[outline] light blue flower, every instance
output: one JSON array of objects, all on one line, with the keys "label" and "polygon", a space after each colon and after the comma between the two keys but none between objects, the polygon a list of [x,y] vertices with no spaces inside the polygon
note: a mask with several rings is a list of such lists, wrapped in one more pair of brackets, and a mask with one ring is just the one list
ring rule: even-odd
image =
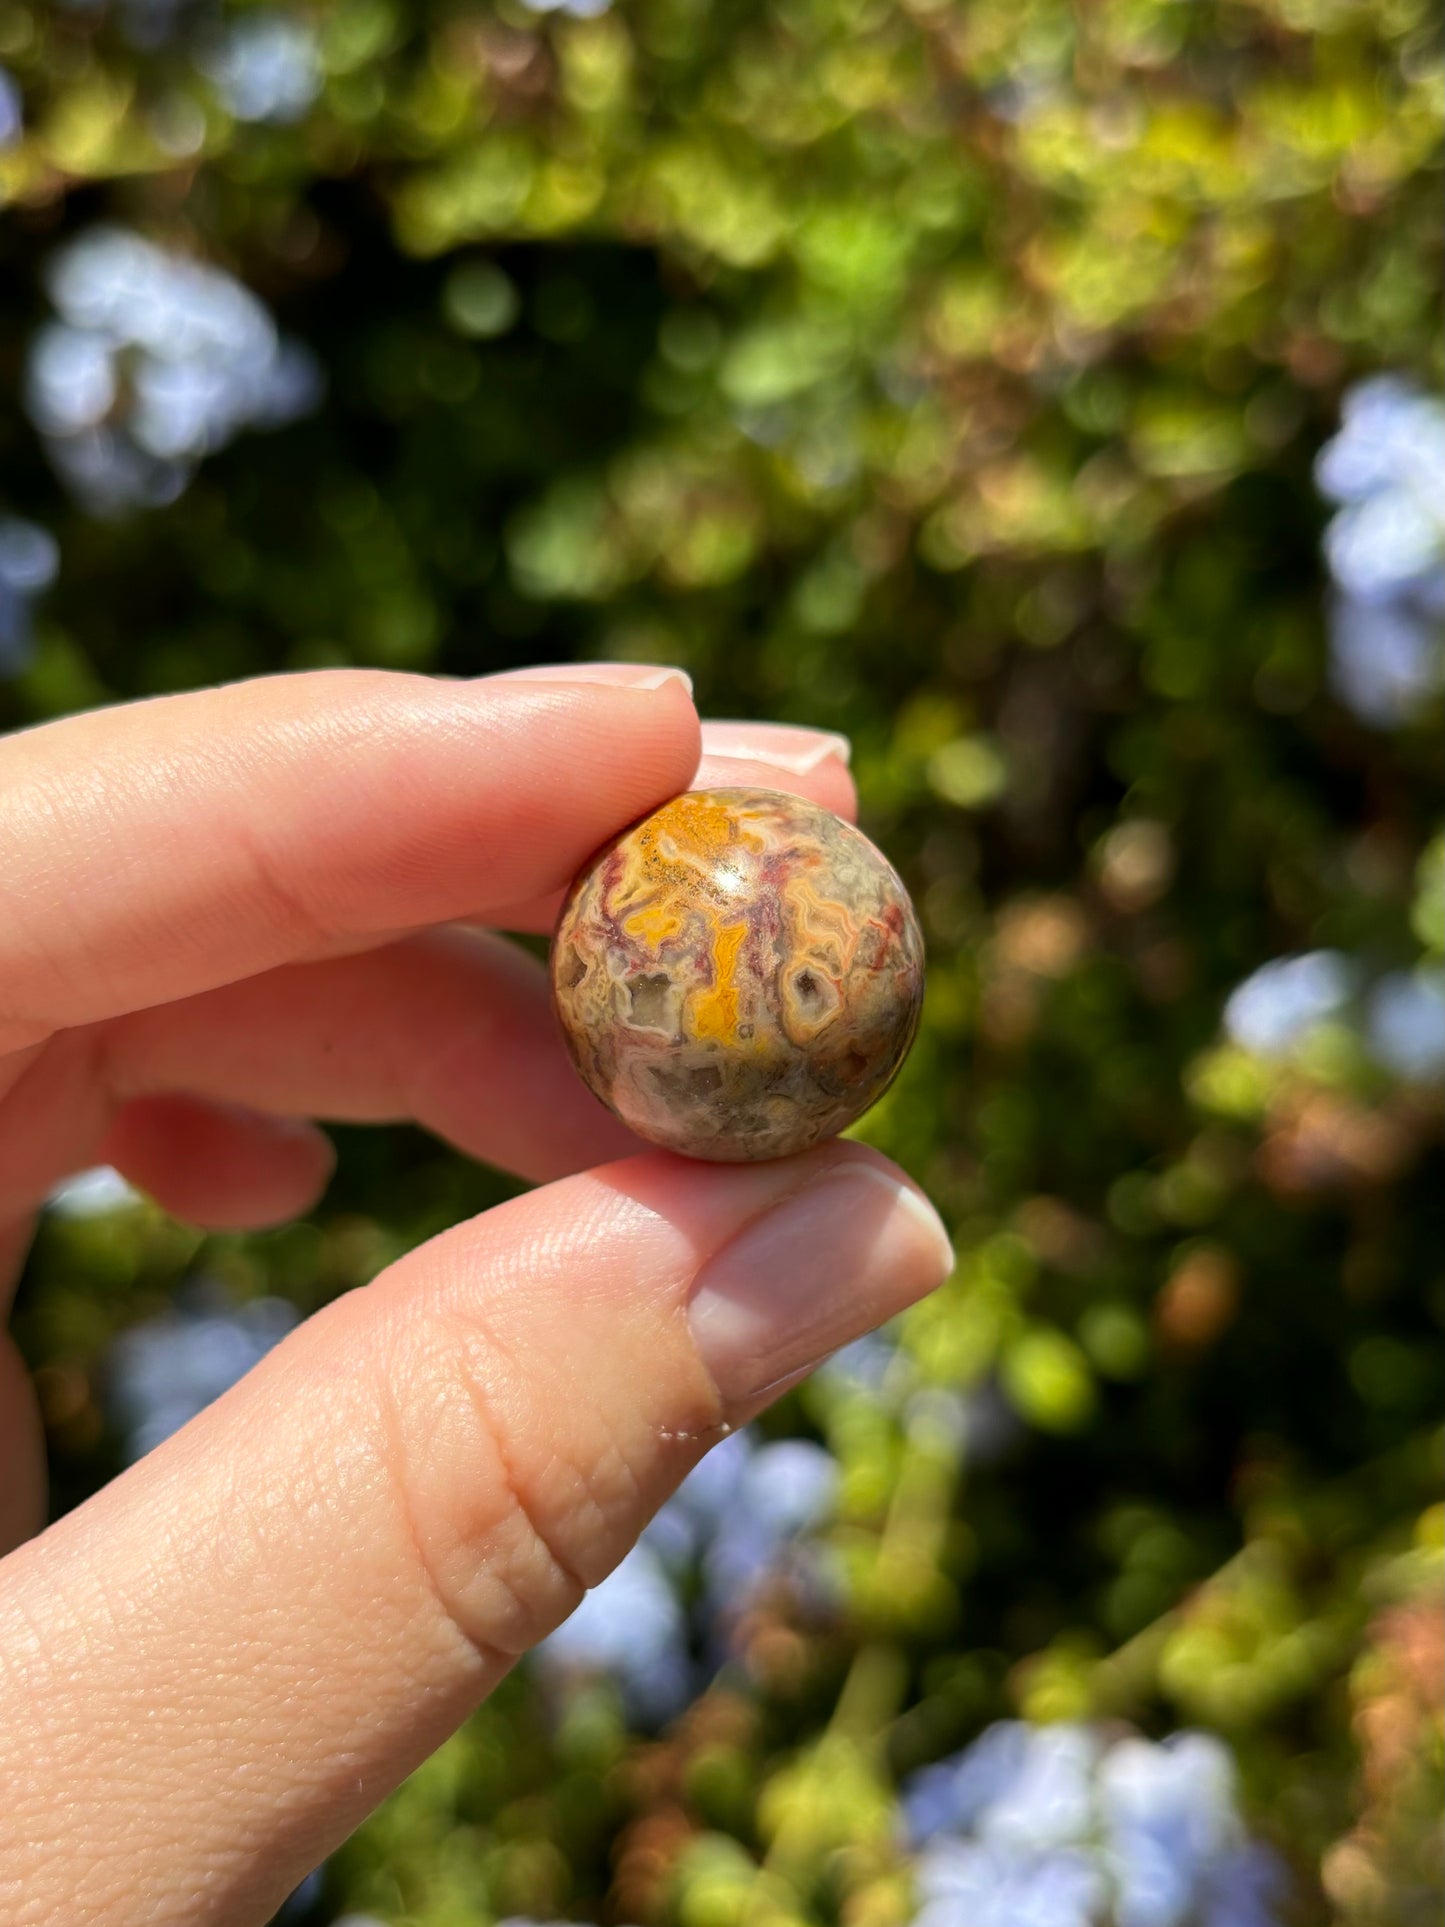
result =
[{"label": "light blue flower", "polygon": [[183,1426],[248,1372],[297,1322],[297,1312],[287,1301],[270,1296],[233,1307],[219,1290],[204,1284],[192,1288],[190,1302],[122,1332],[113,1345],[109,1361],[111,1400],[126,1432],[129,1457],[137,1460]]},{"label": "light blue flower", "polygon": [[1445,684],[1445,403],[1398,376],[1384,375],[1360,384],[1344,398],[1340,431],[1320,452],[1315,475],[1321,491],[1340,506],[1324,537],[1325,559],[1338,589],[1329,606],[1332,682],[1341,699],[1372,727],[1392,728],[1410,720],[1423,702]]},{"label": "light blue flower", "polygon": [[1223,1743],[1211,1735],[1184,1731],[1156,1744],[1140,1738],[1113,1739],[1100,1729],[1077,1723],[1033,1727],[1017,1721],[991,1725],[965,1752],[911,1777],[901,1800],[910,1838],[915,1845],[916,1927],[1097,1927],[1106,1919],[1118,1927],[1277,1927],[1284,1890],[1283,1869],[1271,1851],[1248,1838],[1238,1806],[1234,1761]]},{"label": "light blue flower", "polygon": [[44,326],[32,340],[25,375],[25,400],[32,419],[42,433],[59,436],[76,434],[99,424],[115,404],[119,385],[115,345],[103,334],[58,323]]},{"label": "light blue flower", "polygon": [[1322,493],[1339,504],[1357,503],[1405,487],[1439,503],[1445,500],[1445,401],[1424,393],[1415,384],[1396,375],[1385,374],[1362,381],[1346,395],[1341,412],[1341,430],[1323,447],[1316,465],[1316,479]]},{"label": "light blue flower", "polygon": [[1035,1729],[1022,1721],[995,1722],[962,1754],[923,1770],[909,1781],[903,1791],[903,1811],[912,1839],[922,1842],[943,1831],[971,1830],[981,1815],[1014,1786],[1027,1767]]},{"label": "light blue flower", "polygon": [[1358,717],[1375,727],[1392,728],[1408,721],[1441,685],[1445,657],[1441,649],[1439,620],[1417,599],[1376,602],[1348,596],[1334,596],[1330,602],[1331,682],[1337,694]]},{"label": "light blue flower", "polygon": [[1223,1011],[1226,1029],[1237,1044],[1264,1057],[1283,1057],[1321,1023],[1340,1014],[1355,990],[1358,968],[1340,952],[1323,950],[1274,960],[1254,971],[1230,996]]},{"label": "light blue flower", "polygon": [[1443,530],[1439,511],[1408,490],[1391,489],[1342,509],[1332,520],[1325,535],[1325,555],[1336,582],[1351,596],[1377,604],[1432,584],[1439,574]]},{"label": "light blue flower", "polygon": [[290,123],[302,119],[321,89],[321,69],[316,34],[306,22],[278,13],[249,13],[229,24],[211,45],[203,50],[199,62],[231,115],[246,122]]},{"label": "light blue flower", "polygon": [[913,1927],[1095,1927],[1107,1898],[1107,1885],[1099,1868],[1084,1854],[1073,1851],[1021,1856],[994,1843],[979,1844],[948,1841],[939,1843],[920,1858],[915,1875],[921,1902]]},{"label": "light blue flower", "polygon": [[60,555],[54,537],[41,526],[17,517],[0,516],[0,677],[23,670],[31,655],[33,603],[55,579]]},{"label": "light blue flower", "polygon": [[665,1567],[650,1547],[639,1543],[607,1578],[588,1592],[571,1616],[537,1649],[536,1660],[544,1673],[603,1672],[615,1677],[631,1713],[645,1720],[663,1720],[687,1702],[693,1682],[685,1614]]},{"label": "light blue flower", "polygon": [[887,1378],[908,1362],[894,1343],[881,1332],[871,1332],[842,1347],[820,1366],[818,1374],[823,1379],[848,1388],[875,1394],[881,1391]]},{"label": "light blue flower", "polygon": [[797,1589],[812,1591],[818,1575],[799,1544],[831,1509],[838,1479],[837,1464],[823,1447],[800,1439],[763,1445],[750,1454],[728,1504],[717,1514],[712,1539],[703,1558],[704,1608],[720,1618],[735,1614],[771,1574],[787,1572]]},{"label": "light blue flower", "polygon": [[1061,1724],[1028,1730],[1028,1742],[1016,1771],[979,1810],[975,1823],[979,1837],[1002,1846],[1038,1851],[1087,1842],[1094,1828],[1095,1802],[1094,1781],[1102,1750],[1098,1737],[1088,1728],[1077,1724]]},{"label": "light blue flower", "polygon": [[1099,1775],[1100,1812],[1109,1842],[1107,1857],[1116,1888],[1119,1927],[1184,1927],[1206,1872],[1214,1862],[1243,1844],[1243,1829],[1236,1810],[1236,1780],[1232,1758],[1221,1742],[1203,1733],[1173,1734],[1160,1745],[1126,1739],[1108,1751]]},{"label": "light blue flower", "polygon": [[760,1521],[775,1538],[791,1537],[816,1525],[832,1507],[838,1483],[838,1466],[824,1447],[806,1440],[792,1439],[763,1445],[755,1451],[745,1469],[737,1493],[737,1507]]},{"label": "light blue flower", "polygon": [[1286,1908],[1288,1885],[1284,1865],[1272,1851],[1260,1843],[1251,1841],[1222,1857],[1206,1871],[1198,1927],[1275,1927]]},{"label": "light blue flower", "polygon": [[1423,966],[1414,971],[1389,973],[1378,983],[1370,995],[1367,1019],[1367,1034],[1372,1053],[1381,1064],[1403,1080],[1425,1083],[1445,1075],[1445,970]]},{"label": "light blue flower", "polygon": [[18,144],[22,137],[24,129],[22,101],[18,85],[7,69],[0,67],[0,151]]},{"label": "light blue flower", "polygon": [[523,4],[531,11],[538,14],[558,12],[580,19],[588,19],[600,17],[609,10],[612,0],[523,0]]},{"label": "light blue flower", "polygon": [[812,1534],[832,1508],[838,1477],[837,1464],[821,1446],[797,1439],[761,1444],[746,1430],[724,1440],[705,1456],[645,1530],[638,1546],[538,1650],[535,1661],[544,1673],[603,1672],[615,1679],[629,1708],[642,1719],[659,1721],[676,1713],[728,1657],[736,1617],[765,1585],[782,1582],[804,1597],[825,1594]]},{"label": "light blue flower", "polygon": [[225,271],[169,253],[128,229],[102,226],[82,234],[52,260],[46,278],[59,318],[37,331],[27,358],[23,399],[59,473],[89,509],[102,514],[171,501],[183,490],[200,461],[247,429],[279,426],[314,409],[322,390],[321,372],[309,350],[281,337],[265,305]]}]

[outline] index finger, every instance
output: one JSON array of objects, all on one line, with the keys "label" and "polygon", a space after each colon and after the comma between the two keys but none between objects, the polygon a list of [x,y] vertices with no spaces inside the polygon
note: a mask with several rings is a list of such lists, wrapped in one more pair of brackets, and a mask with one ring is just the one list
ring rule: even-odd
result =
[{"label": "index finger", "polygon": [[636,682],[486,679],[466,683],[373,671],[323,671],[277,677],[96,712],[41,727],[0,743],[0,1052],[24,1047],[54,1031],[196,993],[284,963],[342,953],[395,934],[542,894],[563,884],[601,841],[688,784],[699,758],[699,725],[680,672],[638,669]]}]

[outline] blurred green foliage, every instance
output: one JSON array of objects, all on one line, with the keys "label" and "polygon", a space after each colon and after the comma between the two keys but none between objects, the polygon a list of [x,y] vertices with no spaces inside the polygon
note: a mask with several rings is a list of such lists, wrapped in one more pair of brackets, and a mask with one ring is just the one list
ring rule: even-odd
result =
[{"label": "blurred green foliage", "polygon": [[[890,1787],[1007,1713],[1211,1727],[1237,1749],[1252,1820],[1289,1858],[1303,1920],[1415,1921],[1440,1883],[1440,1428],[1445,1308],[1437,1091],[1384,1075],[1339,1024],[1287,1058],[1250,1052],[1220,1022],[1230,992],[1269,959],[1328,946],[1384,971],[1445,949],[1437,704],[1391,730],[1358,719],[1329,687],[1314,461],[1350,384],[1382,368],[1439,380],[1441,55],[1425,0],[639,0],[592,18],[454,1],[338,0],[313,12],[321,91],[299,119],[267,125],[229,114],[194,59],[201,27],[178,5],[163,37],[137,31],[144,7],[5,5],[0,58],[20,85],[26,131],[0,158],[0,269],[9,292],[0,384],[15,396],[56,247],[103,218],[230,269],[320,358],[329,393],[308,420],[234,440],[167,506],[103,520],[72,505],[19,412],[0,414],[10,507],[56,532],[63,560],[26,668],[0,689],[0,724],[259,672],[345,662],[464,674],[578,653],[684,663],[706,712],[811,722],[851,733],[866,824],[913,886],[931,949],[925,1028],[904,1076],[861,1129],[927,1184],[957,1232],[957,1276],[903,1322],[894,1391],[815,1379],[767,1422],[826,1442],[843,1469],[832,1543],[846,1577],[846,1609],[816,1623],[782,1601],[756,1613],[740,1660],[664,1735],[633,1732],[605,1680],[558,1700],[523,1673],[370,1822],[326,1873],[326,1905],[434,1927],[521,1912],[713,1927],[821,1920],[882,1927],[909,1914]],[[410,1132],[342,1133],[339,1177],[311,1223],[266,1237],[204,1240],[144,1209],[44,1226],[20,1309],[20,1336],[38,1367],[61,1503],[89,1492],[117,1463],[103,1396],[105,1346],[202,1266],[242,1297],[279,1292],[307,1311],[505,1187]],[[970,1454],[929,1390],[994,1396],[1015,1429],[1006,1450]]]}]

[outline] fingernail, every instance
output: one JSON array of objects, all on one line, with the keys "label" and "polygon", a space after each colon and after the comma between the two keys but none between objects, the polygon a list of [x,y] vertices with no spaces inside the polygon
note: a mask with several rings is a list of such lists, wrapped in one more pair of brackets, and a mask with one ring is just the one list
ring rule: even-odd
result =
[{"label": "fingernail", "polygon": [[783,768],[795,774],[806,775],[831,758],[847,766],[851,758],[851,743],[845,735],[789,725],[715,720],[703,723],[703,754],[738,761],[757,762]]},{"label": "fingernail", "polygon": [[657,689],[671,682],[680,683],[690,695],[693,687],[691,677],[678,666],[596,661],[571,664],[533,665],[501,672],[493,680],[520,680],[575,684],[606,684],[646,689]]},{"label": "fingernail", "polygon": [[854,1162],[835,1168],[752,1223],[703,1268],[689,1308],[691,1330],[700,1355],[727,1406],[743,1405],[895,1314],[940,1284],[954,1266],[951,1244],[938,1215],[920,1194],[871,1164]]}]

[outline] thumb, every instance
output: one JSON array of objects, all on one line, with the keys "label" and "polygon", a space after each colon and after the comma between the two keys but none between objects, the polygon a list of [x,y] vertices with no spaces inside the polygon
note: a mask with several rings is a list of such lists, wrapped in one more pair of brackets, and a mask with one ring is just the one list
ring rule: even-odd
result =
[{"label": "thumb", "polygon": [[835,1143],[778,1164],[719,1168],[651,1154],[552,1184],[443,1235],[312,1319],[180,1434],[0,1566],[0,1880],[27,1924],[257,1922],[459,1723],[523,1651],[555,1626],[625,1553],[655,1508],[711,1444],[820,1358],[938,1284],[950,1263],[946,1236],[923,1196],[863,1146]]}]

